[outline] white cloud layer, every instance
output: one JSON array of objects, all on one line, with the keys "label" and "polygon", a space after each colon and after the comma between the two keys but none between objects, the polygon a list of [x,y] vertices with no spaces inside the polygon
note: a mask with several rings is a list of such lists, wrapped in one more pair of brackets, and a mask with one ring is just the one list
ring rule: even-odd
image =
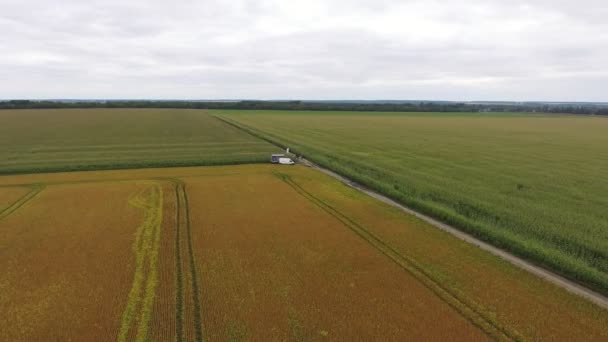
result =
[{"label": "white cloud layer", "polygon": [[192,99],[234,98],[287,99],[406,99],[608,101],[608,0],[567,1],[563,0],[460,0],[456,1],[378,0],[308,0],[304,1],[186,0],[162,1],[0,0],[0,98],[169,98]]}]

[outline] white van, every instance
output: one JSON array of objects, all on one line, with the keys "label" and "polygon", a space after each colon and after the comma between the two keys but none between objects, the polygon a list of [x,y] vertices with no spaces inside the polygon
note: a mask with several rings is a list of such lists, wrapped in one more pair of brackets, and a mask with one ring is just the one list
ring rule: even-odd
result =
[{"label": "white van", "polygon": [[282,157],[278,159],[279,163],[279,164],[288,165],[293,165],[296,163],[290,158],[284,157]]}]

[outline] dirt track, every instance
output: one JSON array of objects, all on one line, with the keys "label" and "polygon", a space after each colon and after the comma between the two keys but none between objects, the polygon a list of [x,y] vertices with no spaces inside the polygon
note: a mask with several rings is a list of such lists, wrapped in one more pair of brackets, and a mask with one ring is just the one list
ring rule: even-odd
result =
[{"label": "dirt track", "polygon": [[505,260],[556,285],[565,289],[570,292],[585,298],[603,308],[608,309],[608,297],[605,296],[579,284],[551,271],[533,264],[504,250],[495,247],[455,228],[404,206],[389,198],[352,181],[332,171],[319,166],[303,158],[299,161],[305,165],[318,170],[332,177],[337,179],[345,184],[366,194],[378,200],[402,210],[403,211],[427,222],[438,228],[450,233],[460,239],[472,244]]}]

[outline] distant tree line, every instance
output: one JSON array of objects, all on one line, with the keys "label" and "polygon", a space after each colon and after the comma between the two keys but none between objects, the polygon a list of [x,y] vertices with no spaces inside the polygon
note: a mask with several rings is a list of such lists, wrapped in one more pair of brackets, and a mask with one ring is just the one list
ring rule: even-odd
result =
[{"label": "distant tree line", "polygon": [[426,102],[408,102],[390,101],[386,102],[376,101],[364,102],[348,101],[344,102],[336,101],[209,101],[163,101],[141,100],[110,100],[86,101],[13,100],[0,101],[0,109],[42,109],[65,108],[165,108],[188,109],[222,109],[245,110],[282,110],[337,111],[371,111],[394,112],[510,112],[533,113],[557,113],[595,115],[608,115],[608,105],[587,103],[549,104],[545,103],[517,103],[499,104],[489,103]]}]

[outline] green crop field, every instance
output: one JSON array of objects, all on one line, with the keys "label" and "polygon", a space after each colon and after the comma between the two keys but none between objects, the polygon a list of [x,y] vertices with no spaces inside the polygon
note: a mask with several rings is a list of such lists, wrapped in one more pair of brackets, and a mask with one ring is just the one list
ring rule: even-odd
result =
[{"label": "green crop field", "polygon": [[216,111],[212,113],[268,140],[291,147],[293,151],[396,199],[409,206],[443,220],[498,246],[509,250],[608,294],[608,155],[608,119],[592,117],[495,114],[425,114],[322,112]]},{"label": "green crop field", "polygon": [[56,110],[0,110],[0,174],[145,167],[228,164],[261,162],[268,160],[269,153],[276,150],[272,145],[248,135],[208,115],[204,111],[161,109],[60,109]]}]

